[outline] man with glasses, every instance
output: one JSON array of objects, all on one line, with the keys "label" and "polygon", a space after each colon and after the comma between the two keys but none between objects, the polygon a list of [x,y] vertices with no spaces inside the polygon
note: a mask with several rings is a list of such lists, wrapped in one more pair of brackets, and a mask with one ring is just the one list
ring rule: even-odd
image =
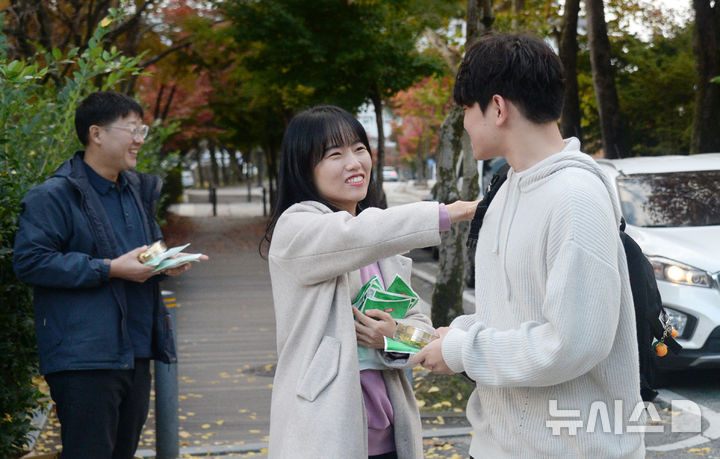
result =
[{"label": "man with glasses", "polygon": [[[29,192],[23,200],[15,244],[14,265],[17,276],[34,287],[35,317],[39,354],[40,371],[48,382],[61,426],[63,457],[82,458],[133,458],[148,411],[151,380],[149,364],[151,358],[169,363],[176,360],[169,318],[160,294],[159,278],[152,268],[139,262],[137,257],[153,242],[163,237],[155,217],[162,184],[160,178],[134,171],[140,149],[149,129],[142,122],[143,110],[133,99],[115,92],[97,92],[88,96],[76,109],[75,124],[77,135],[85,147],[60,166],[50,178]],[[188,264],[163,272],[175,276],[190,268]]]}]

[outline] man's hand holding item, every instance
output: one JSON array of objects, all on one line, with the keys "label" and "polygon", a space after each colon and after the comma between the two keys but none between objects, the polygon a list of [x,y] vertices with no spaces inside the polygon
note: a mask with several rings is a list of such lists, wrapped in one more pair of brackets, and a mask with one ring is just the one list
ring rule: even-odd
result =
[{"label": "man's hand holding item", "polygon": [[141,283],[145,281],[154,275],[157,274],[152,266],[147,266],[139,261],[138,256],[146,250],[148,246],[144,245],[122,255],[110,261],[110,272],[109,277],[114,278],[118,278]]},{"label": "man's hand holding item", "polygon": [[[141,283],[153,276],[162,273],[171,276],[176,276],[190,269],[190,262],[168,269],[156,271],[154,266],[148,265],[140,262],[138,256],[146,250],[149,246],[144,245],[124,254],[117,258],[110,260],[110,277],[118,278]],[[181,252],[169,258],[178,258],[189,254]],[[206,262],[209,258],[205,255],[201,255],[198,259]]]},{"label": "man's hand holding item", "polygon": [[448,367],[443,358],[442,353],[442,344],[445,337],[451,328],[447,327],[439,327],[435,332],[438,337],[429,343],[421,350],[411,358],[411,363],[419,364],[436,374],[453,374],[454,372]]}]

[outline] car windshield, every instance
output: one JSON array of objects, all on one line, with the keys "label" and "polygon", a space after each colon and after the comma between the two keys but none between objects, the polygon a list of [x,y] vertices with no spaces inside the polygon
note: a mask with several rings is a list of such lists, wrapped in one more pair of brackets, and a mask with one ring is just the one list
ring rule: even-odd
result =
[{"label": "car windshield", "polygon": [[720,225],[720,171],[701,171],[623,175],[616,177],[623,214],[629,224],[642,227],[682,227]]}]

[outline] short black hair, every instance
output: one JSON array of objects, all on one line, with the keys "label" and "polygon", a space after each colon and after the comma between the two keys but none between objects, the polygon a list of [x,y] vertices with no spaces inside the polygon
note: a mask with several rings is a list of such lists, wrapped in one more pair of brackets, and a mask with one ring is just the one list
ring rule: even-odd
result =
[{"label": "short black hair", "polygon": [[90,94],[80,103],[75,112],[75,127],[78,138],[83,145],[88,145],[89,128],[93,125],[104,126],[127,116],[131,113],[136,113],[141,119],[143,116],[143,110],[137,102],[128,96],[120,93],[109,91],[99,91]]},{"label": "short black hair", "polygon": [[[278,188],[277,197],[260,249],[261,255],[265,244],[270,242],[275,224],[282,213],[294,204],[308,200],[319,202],[324,204],[334,211],[339,210],[321,197],[314,183],[314,168],[322,160],[326,149],[335,146],[345,146],[360,142],[371,152],[368,137],[361,123],[351,114],[340,107],[329,105],[319,105],[306,110],[293,117],[284,133],[278,178]],[[377,201],[374,178],[371,172],[366,197],[358,203],[358,213],[368,207],[377,207]]]},{"label": "short black hair", "polygon": [[458,71],[454,87],[453,97],[456,103],[468,107],[477,102],[484,113],[493,95],[497,94],[513,102],[528,120],[537,123],[556,121],[560,118],[565,83],[563,66],[559,57],[546,42],[539,38],[528,34],[489,34],[482,37],[468,48]]}]

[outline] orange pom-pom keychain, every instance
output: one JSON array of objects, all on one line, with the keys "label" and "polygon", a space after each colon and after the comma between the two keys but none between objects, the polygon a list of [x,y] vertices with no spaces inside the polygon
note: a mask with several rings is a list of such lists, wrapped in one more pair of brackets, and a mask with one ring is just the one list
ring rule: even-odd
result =
[{"label": "orange pom-pom keychain", "polygon": [[663,357],[664,356],[668,353],[668,349],[664,342],[660,341],[656,341],[653,345],[653,347],[656,353],[659,357]]},{"label": "orange pom-pom keychain", "polygon": [[663,318],[664,328],[663,335],[661,339],[653,342],[652,346],[656,354],[660,357],[667,355],[668,351],[668,346],[664,343],[664,339],[669,336],[675,339],[678,335],[678,331],[670,325],[669,320],[669,316],[665,313],[663,313]]}]

